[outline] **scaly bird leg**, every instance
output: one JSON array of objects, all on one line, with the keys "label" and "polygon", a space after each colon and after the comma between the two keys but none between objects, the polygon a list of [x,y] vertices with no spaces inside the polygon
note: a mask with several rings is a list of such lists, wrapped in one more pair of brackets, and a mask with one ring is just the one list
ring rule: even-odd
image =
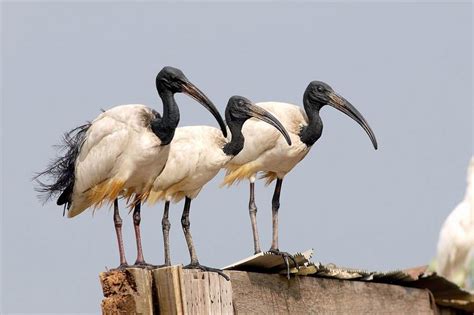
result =
[{"label": "scaly bird leg", "polygon": [[166,266],[170,266],[171,264],[170,256],[169,237],[170,223],[168,218],[169,214],[169,208],[170,202],[166,200],[162,221],[162,228],[164,245],[165,265]]},{"label": "scaly bird leg", "polygon": [[249,210],[249,214],[250,216],[253,235],[254,247],[254,253],[256,254],[261,252],[259,237],[258,233],[257,218],[256,219],[257,212],[257,208],[255,202],[255,195],[254,190],[255,184],[253,180],[251,180],[250,183],[250,189]]},{"label": "scaly bird leg", "polygon": [[140,214],[141,208],[141,200],[137,200],[136,203],[133,214],[133,218],[135,234],[136,238],[137,250],[137,258],[134,265],[135,267],[139,267],[150,268],[155,267],[154,265],[148,264],[145,262],[143,254],[141,239],[140,226],[141,218]]},{"label": "scaly bird leg", "polygon": [[119,250],[120,260],[120,264],[118,268],[116,269],[121,269],[125,268],[129,265],[128,264],[126,260],[123,242],[122,231],[122,220],[119,213],[118,199],[114,199],[114,224],[117,238]]},{"label": "scaly bird leg", "polygon": [[191,200],[190,198],[186,197],[183,212],[181,219],[182,228],[184,233],[189,252],[191,260],[191,264],[199,264],[199,263],[193,242],[192,237],[190,230],[190,224],[189,215]]},{"label": "scaly bird leg", "polygon": [[276,183],[274,192],[272,200],[272,233],[273,231],[272,237],[272,241],[271,250],[278,250],[278,213],[280,205],[279,198],[280,200],[280,195],[282,183],[282,179],[278,178]]},{"label": "scaly bird leg", "polygon": [[278,241],[278,213],[280,205],[280,195],[282,183],[282,179],[278,178],[276,184],[274,194],[272,200],[272,224],[273,228],[272,243],[271,247],[269,251],[270,253],[281,256],[284,260],[285,264],[287,268],[287,276],[290,280],[290,271],[289,258],[297,268],[300,268],[294,257],[287,252],[283,252],[279,250]]},{"label": "scaly bird leg", "polygon": [[184,208],[181,220],[181,222],[188,248],[191,259],[191,263],[183,268],[188,269],[199,269],[205,271],[211,272],[215,272],[222,276],[227,280],[231,279],[219,269],[209,267],[201,265],[198,260],[195,248],[193,243],[192,236],[190,230],[190,225],[189,214],[191,202],[190,198],[186,197],[185,202]]}]

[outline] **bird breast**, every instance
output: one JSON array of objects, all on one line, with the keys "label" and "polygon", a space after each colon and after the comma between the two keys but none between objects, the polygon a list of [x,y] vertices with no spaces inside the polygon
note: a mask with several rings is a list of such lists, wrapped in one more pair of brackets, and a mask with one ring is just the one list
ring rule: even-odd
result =
[{"label": "bird breast", "polygon": [[239,166],[245,166],[247,174],[241,176],[246,176],[259,171],[270,171],[275,172],[282,176],[291,170],[308,153],[310,148],[301,142],[299,135],[302,126],[307,125],[307,117],[303,109],[298,106],[286,103],[272,102],[257,103],[257,105],[267,110],[271,113],[280,121],[287,131],[290,136],[293,145],[289,147],[282,135],[272,126],[254,118],[247,121],[244,125],[242,131],[245,138],[244,149],[233,159],[229,162],[229,166],[235,169]]},{"label": "bird breast", "polygon": [[[184,195],[189,192],[198,190],[214,177],[225,164],[229,161],[231,157],[224,154],[222,149],[227,141],[222,135],[221,131],[215,128],[208,126],[189,126],[177,128],[173,139],[170,145],[170,152],[164,169],[154,182],[150,202],[154,202],[160,199],[167,199],[184,192]],[[154,191],[155,198],[152,196]]]}]

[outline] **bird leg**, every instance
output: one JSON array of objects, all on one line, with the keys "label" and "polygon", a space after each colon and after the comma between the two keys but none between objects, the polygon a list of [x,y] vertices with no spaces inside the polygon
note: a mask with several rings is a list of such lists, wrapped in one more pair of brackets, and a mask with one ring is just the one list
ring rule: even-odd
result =
[{"label": "bird leg", "polygon": [[282,179],[278,178],[276,184],[275,189],[272,200],[272,224],[273,228],[272,243],[271,247],[269,251],[271,254],[282,256],[283,259],[287,268],[287,276],[290,280],[290,270],[289,259],[291,260],[297,269],[299,269],[299,266],[293,255],[289,254],[290,253],[280,251],[278,245],[278,213],[280,205],[279,198],[280,200],[280,195],[282,183]]},{"label": "bird leg", "polygon": [[278,250],[278,213],[280,205],[279,198],[280,200],[280,195],[282,183],[282,179],[278,178],[277,179],[277,180],[272,200],[272,227],[273,229],[271,250]]},{"label": "bird leg", "polygon": [[249,210],[249,214],[250,216],[253,235],[254,246],[254,250],[255,254],[260,253],[261,251],[259,239],[256,214],[257,214],[257,208],[255,202],[255,197],[254,190],[255,184],[251,180],[250,185],[250,189]]},{"label": "bird leg", "polygon": [[227,280],[230,280],[230,278],[220,270],[215,268],[208,267],[200,264],[197,257],[196,251],[194,246],[190,229],[189,210],[190,212],[191,199],[186,196],[185,203],[183,213],[181,218],[181,222],[188,248],[191,259],[191,261],[189,265],[182,267],[188,269],[199,269],[203,271],[215,272],[222,276]]},{"label": "bird leg", "polygon": [[169,214],[169,208],[170,202],[166,200],[162,221],[162,228],[164,244],[165,265],[166,266],[170,266],[171,264],[170,258],[169,237],[170,223],[168,218]]},{"label": "bird leg", "polygon": [[181,219],[182,228],[184,233],[189,252],[191,259],[191,264],[199,264],[199,263],[193,242],[192,237],[190,230],[190,224],[189,215],[191,200],[190,198],[186,197],[183,212]]},{"label": "bird leg", "polygon": [[137,250],[137,258],[134,265],[136,267],[142,267],[146,268],[149,267],[151,268],[156,266],[149,264],[145,262],[143,254],[141,239],[140,226],[141,218],[140,214],[141,208],[141,202],[139,199],[136,203],[133,214],[133,218],[135,234],[136,238]]},{"label": "bird leg", "polygon": [[120,264],[118,268],[116,269],[121,269],[125,268],[129,265],[128,264],[126,260],[123,242],[122,231],[122,220],[119,213],[118,200],[119,199],[115,199],[114,202],[114,224],[118,243],[120,258]]}]

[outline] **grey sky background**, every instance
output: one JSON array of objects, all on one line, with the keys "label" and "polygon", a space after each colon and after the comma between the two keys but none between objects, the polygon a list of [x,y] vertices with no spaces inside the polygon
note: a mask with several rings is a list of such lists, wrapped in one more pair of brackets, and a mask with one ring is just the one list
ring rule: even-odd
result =
[{"label": "grey sky background", "polygon": [[[472,3],[445,4],[367,3],[232,4],[202,3],[67,3],[2,3],[2,136],[1,313],[98,313],[101,297],[98,273],[119,264],[111,211],[104,207],[94,214],[87,212],[74,219],[62,218],[62,209],[51,203],[44,206],[37,200],[31,180],[33,173],[43,169],[55,154],[54,144],[58,143],[63,132],[94,118],[104,109],[122,104],[142,103],[161,111],[161,104],[154,87],[155,74],[165,65],[177,66],[223,110],[231,94],[243,95],[254,101],[283,101],[301,105],[303,92],[310,80],[323,80],[352,102],[366,118],[376,134],[381,149],[374,151],[366,134],[353,120],[329,107],[322,111],[324,134],[306,158],[283,182],[280,216],[280,248],[292,252],[315,248],[315,261],[371,270],[390,270],[426,264],[434,257],[439,228],[443,220],[464,195],[466,170],[472,151]],[[201,263],[219,268],[253,253],[248,209],[248,184],[243,183],[230,189],[218,189],[223,173],[208,184],[191,206],[191,227]],[[162,204],[142,210],[143,251],[148,262],[159,264],[163,262],[161,228]],[[271,238],[271,197],[273,189],[258,181],[256,197],[262,248],[269,249]],[[171,242],[173,263],[188,263],[189,259],[179,220],[183,204],[171,207]],[[181,125],[217,124],[201,106],[181,94],[177,99],[181,112]],[[136,254],[131,217],[123,208],[124,234],[128,261],[133,264]]]}]

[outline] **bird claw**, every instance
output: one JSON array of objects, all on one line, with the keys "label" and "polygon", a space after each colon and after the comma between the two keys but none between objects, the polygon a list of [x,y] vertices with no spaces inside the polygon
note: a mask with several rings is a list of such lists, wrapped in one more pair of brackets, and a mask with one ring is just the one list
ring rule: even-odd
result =
[{"label": "bird claw", "polygon": [[228,281],[230,280],[229,276],[225,274],[222,270],[215,268],[205,266],[198,263],[191,263],[191,264],[184,266],[183,269],[198,269],[207,272],[214,272],[218,274]]},{"label": "bird claw", "polygon": [[286,252],[283,252],[278,249],[270,249],[268,252],[274,255],[277,255],[282,257],[284,261],[287,271],[287,278],[290,279],[290,267],[289,260],[291,260],[293,264],[296,268],[298,270],[300,269],[299,265],[294,256]]}]

